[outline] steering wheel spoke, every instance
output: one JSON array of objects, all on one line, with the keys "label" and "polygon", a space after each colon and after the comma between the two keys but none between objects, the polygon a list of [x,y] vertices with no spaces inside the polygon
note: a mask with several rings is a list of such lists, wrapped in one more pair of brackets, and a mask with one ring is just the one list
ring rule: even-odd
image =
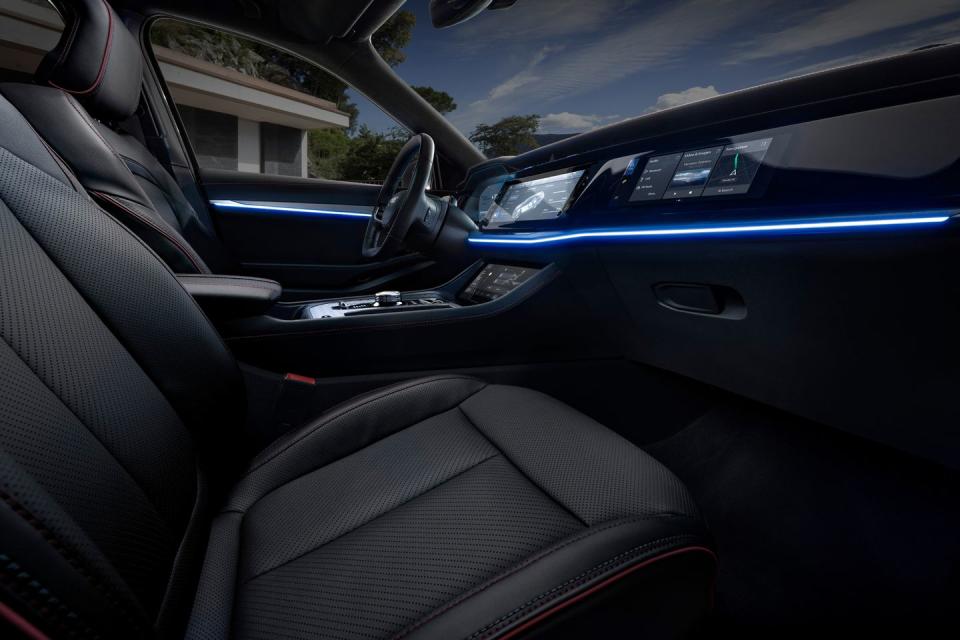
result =
[{"label": "steering wheel spoke", "polygon": [[[414,228],[423,226],[430,216],[430,202],[426,192],[433,164],[434,154],[434,144],[429,135],[422,133],[411,137],[398,154],[385,180],[364,236],[362,251],[363,256],[369,259],[383,259],[395,254],[404,248],[405,243]],[[401,184],[412,165],[413,171],[408,184]]]}]

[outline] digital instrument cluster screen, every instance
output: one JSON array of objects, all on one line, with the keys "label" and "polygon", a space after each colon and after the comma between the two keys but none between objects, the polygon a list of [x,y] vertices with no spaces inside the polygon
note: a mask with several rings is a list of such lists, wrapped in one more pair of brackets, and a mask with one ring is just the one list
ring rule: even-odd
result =
[{"label": "digital instrument cluster screen", "polygon": [[484,226],[490,228],[522,221],[554,220],[567,209],[576,189],[586,170],[577,170],[562,173],[507,182],[487,212],[484,218]]},{"label": "digital instrument cluster screen", "polygon": [[749,191],[773,139],[770,137],[670,154],[651,156],[640,173],[629,199],[634,202],[744,194]]}]

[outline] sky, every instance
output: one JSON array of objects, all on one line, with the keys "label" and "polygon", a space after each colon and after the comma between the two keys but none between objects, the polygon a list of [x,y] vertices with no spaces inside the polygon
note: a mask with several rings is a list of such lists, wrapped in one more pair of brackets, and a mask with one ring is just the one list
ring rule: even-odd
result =
[{"label": "sky", "polygon": [[405,60],[395,71],[411,85],[428,85],[452,94],[459,107],[447,117],[467,136],[478,123],[492,123],[508,115],[540,114],[542,133],[579,133],[639,115],[787,77],[895,53],[938,42],[960,41],[960,0],[521,0],[510,10],[486,11],[470,21],[441,31],[433,28],[429,20],[428,0],[409,0],[403,8],[415,12],[417,19]]}]

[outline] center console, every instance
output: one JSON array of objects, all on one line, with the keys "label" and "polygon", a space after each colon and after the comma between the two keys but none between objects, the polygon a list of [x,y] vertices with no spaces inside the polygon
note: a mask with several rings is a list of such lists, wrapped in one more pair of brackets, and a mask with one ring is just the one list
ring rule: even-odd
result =
[{"label": "center console", "polygon": [[299,318],[315,320],[377,315],[406,312],[461,308],[493,302],[513,292],[542,271],[537,267],[497,264],[476,265],[467,278],[461,278],[435,291],[404,293],[393,291],[383,291],[371,296],[319,301],[304,305]]},{"label": "center console", "polygon": [[442,297],[437,293],[403,293],[396,291],[381,291],[370,297],[348,298],[310,303],[303,309],[303,317],[309,319],[324,319],[363,315],[369,315],[430,309],[456,307],[456,303]]},{"label": "center console", "polygon": [[[327,379],[342,376],[361,376],[401,371],[427,371],[521,363],[536,358],[546,361],[560,358],[567,360],[608,357],[611,352],[606,334],[600,331],[572,342],[566,338],[591,319],[594,310],[576,295],[558,263],[533,264],[478,261],[449,281],[433,289],[403,292],[381,292],[380,296],[353,296],[308,302],[293,301],[276,303],[267,313],[223,322],[218,327],[234,354],[246,365],[269,371],[287,372]],[[496,350],[481,336],[496,336]]]},{"label": "center console", "polygon": [[458,299],[465,304],[481,304],[496,300],[510,293],[528,281],[539,272],[540,268],[497,264],[486,264],[460,293]]}]

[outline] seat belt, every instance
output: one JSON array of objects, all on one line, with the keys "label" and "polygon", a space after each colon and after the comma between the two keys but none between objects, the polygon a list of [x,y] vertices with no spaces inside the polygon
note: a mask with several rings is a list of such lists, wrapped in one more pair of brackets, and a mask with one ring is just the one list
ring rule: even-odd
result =
[{"label": "seat belt", "polygon": [[157,127],[155,119],[145,96],[141,96],[136,115],[139,122],[145,145],[154,157],[169,171],[172,164],[172,160],[167,139]]}]

